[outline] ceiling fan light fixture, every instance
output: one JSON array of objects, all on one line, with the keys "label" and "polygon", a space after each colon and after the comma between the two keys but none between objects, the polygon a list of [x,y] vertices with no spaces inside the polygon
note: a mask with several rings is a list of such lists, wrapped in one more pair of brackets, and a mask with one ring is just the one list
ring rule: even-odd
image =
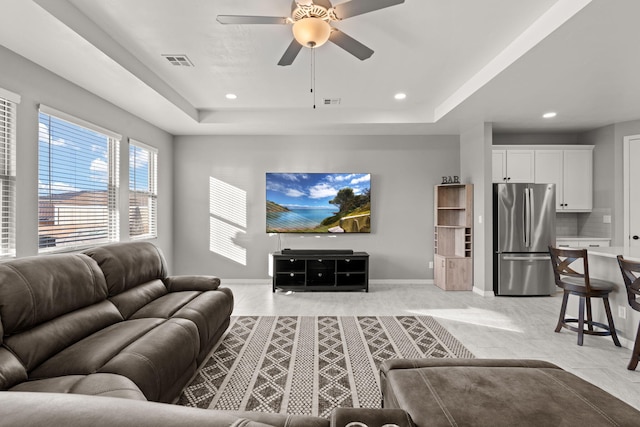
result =
[{"label": "ceiling fan light fixture", "polygon": [[312,17],[308,17],[299,20],[294,23],[292,29],[294,37],[298,43],[305,47],[314,48],[321,46],[328,41],[331,31],[331,27],[329,23],[323,19]]}]

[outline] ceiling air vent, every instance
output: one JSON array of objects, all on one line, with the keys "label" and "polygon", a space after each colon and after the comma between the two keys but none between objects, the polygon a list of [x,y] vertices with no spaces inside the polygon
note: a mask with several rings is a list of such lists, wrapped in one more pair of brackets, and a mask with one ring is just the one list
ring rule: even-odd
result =
[{"label": "ceiling air vent", "polygon": [[186,67],[191,67],[195,66],[193,64],[186,55],[177,55],[163,54],[165,55],[161,55],[166,58],[171,64],[175,66]]},{"label": "ceiling air vent", "polygon": [[324,101],[324,105],[338,105],[341,103],[341,99],[339,98],[335,98],[331,99],[329,98],[325,98]]}]

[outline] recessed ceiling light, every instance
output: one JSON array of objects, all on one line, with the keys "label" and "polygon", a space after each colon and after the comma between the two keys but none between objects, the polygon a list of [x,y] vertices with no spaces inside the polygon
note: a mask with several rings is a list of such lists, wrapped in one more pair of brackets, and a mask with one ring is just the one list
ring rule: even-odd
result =
[{"label": "recessed ceiling light", "polygon": [[548,113],[544,113],[542,117],[545,118],[552,118],[556,117],[557,113],[555,112],[546,112]]},{"label": "recessed ceiling light", "polygon": [[402,100],[406,99],[407,95],[404,93],[398,93],[394,95],[394,98],[397,100]]},{"label": "recessed ceiling light", "polygon": [[226,98],[230,100],[232,100],[237,99],[237,95],[232,93],[229,93],[225,95]]}]

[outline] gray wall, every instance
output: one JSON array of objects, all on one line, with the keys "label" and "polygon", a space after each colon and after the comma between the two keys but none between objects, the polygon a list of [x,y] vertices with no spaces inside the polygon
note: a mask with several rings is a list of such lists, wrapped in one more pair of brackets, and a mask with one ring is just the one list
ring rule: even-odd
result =
[{"label": "gray wall", "polygon": [[612,246],[620,246],[624,245],[624,213],[623,174],[623,140],[625,136],[640,134],[640,120],[618,123],[581,134],[579,138],[581,144],[595,144],[594,153],[594,209],[611,209],[612,221]]},{"label": "gray wall", "polygon": [[492,169],[492,125],[488,123],[481,123],[461,133],[460,141],[461,173],[464,182],[474,183],[474,216],[473,239],[474,274],[473,281],[474,291],[478,293],[492,295],[493,284],[492,279],[493,270],[492,261],[493,246],[492,235]]},{"label": "gray wall", "polygon": [[20,95],[21,99],[17,113],[17,225],[17,256],[21,257],[38,254],[38,240],[38,105],[41,103],[123,135],[120,161],[121,177],[120,184],[122,189],[121,206],[121,240],[127,240],[128,220],[126,207],[128,183],[128,147],[126,138],[130,137],[158,148],[159,175],[158,190],[158,230],[159,238],[153,241],[164,251],[170,266],[172,259],[172,141],[172,136],[123,110],[0,46],[0,62],[2,69],[0,76],[0,87]]},{"label": "gray wall", "polygon": [[[458,136],[181,136],[174,139],[174,266],[177,273],[214,274],[226,279],[268,280],[268,254],[281,248],[349,248],[371,254],[370,280],[425,280],[433,278],[433,270],[428,268],[428,262],[433,259],[433,185],[440,183],[444,175],[460,175],[459,140]],[[371,172],[372,214],[372,233],[363,235],[267,235],[265,231],[265,172]]]},{"label": "gray wall", "polygon": [[493,145],[543,145],[547,144],[551,145],[578,144],[578,135],[571,133],[495,133],[493,136]]},{"label": "gray wall", "polygon": [[634,120],[615,124],[613,155],[615,164],[614,173],[614,180],[615,184],[614,197],[616,209],[615,215],[614,233],[616,244],[621,246],[625,243],[623,239],[629,238],[624,236],[624,213],[623,166],[623,141],[625,136],[636,135],[640,134],[640,120]]}]

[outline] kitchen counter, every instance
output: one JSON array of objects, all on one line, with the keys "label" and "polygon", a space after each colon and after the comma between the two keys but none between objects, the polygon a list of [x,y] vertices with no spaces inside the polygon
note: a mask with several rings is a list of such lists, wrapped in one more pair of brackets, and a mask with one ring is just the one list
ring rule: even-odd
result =
[{"label": "kitchen counter", "polygon": [[622,255],[625,259],[629,259],[635,261],[640,261],[640,247],[634,247],[625,249],[624,247],[619,247],[601,247],[587,248],[589,255],[594,256],[612,258],[616,259],[617,255]]},{"label": "kitchen counter", "polygon": [[556,236],[556,243],[558,247],[590,248],[595,247],[605,247],[610,246],[610,238],[594,237],[581,236],[577,237],[577,236],[572,237],[568,236]]},{"label": "kitchen counter", "polygon": [[578,240],[599,241],[608,241],[612,240],[610,238],[598,237],[578,236],[557,236],[556,239],[559,240]]}]

